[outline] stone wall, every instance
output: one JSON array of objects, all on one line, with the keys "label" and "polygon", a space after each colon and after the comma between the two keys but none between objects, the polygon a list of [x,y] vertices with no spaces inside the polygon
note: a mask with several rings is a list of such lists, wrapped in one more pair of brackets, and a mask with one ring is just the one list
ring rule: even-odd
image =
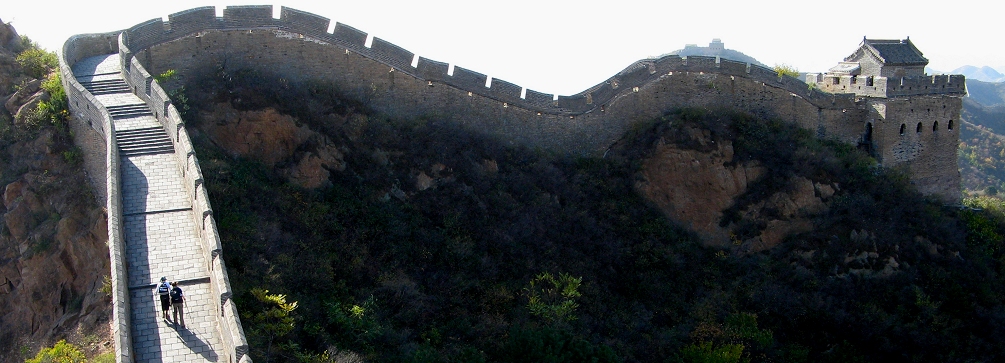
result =
[{"label": "stone wall", "polygon": [[[105,142],[105,155],[84,155],[85,158],[104,158],[106,167],[105,174],[105,206],[107,211],[108,237],[112,286],[113,321],[112,332],[117,362],[133,362],[131,335],[130,304],[125,249],[125,241],[122,230],[122,209],[120,193],[119,165],[120,161],[116,139],[107,135],[114,135],[114,127],[111,116],[102,104],[95,99],[73,76],[72,67],[77,61],[88,57],[118,52],[118,41],[119,31],[110,33],[77,35],[72,37],[65,42],[59,58],[59,65],[63,83],[70,104],[75,113],[70,120],[81,123],[74,127],[90,127],[102,136]],[[81,150],[95,150],[92,148],[84,148]]]},{"label": "stone wall", "polygon": [[875,113],[874,138],[878,157],[886,163],[907,168],[914,184],[925,194],[946,196],[959,195],[960,187],[960,178],[956,152],[959,141],[959,117],[962,107],[962,99],[958,97],[944,97],[933,95],[902,98],[880,99],[870,99],[874,109],[884,111]]},{"label": "stone wall", "polygon": [[[335,83],[352,96],[364,100],[377,111],[394,118],[438,117],[507,142],[567,155],[600,155],[636,122],[651,119],[677,107],[717,107],[738,109],[764,116],[784,119],[816,132],[817,136],[855,143],[863,141],[873,108],[868,101],[854,95],[824,92],[792,77],[779,77],[773,69],[712,57],[689,57],[669,56],[638,61],[602,83],[571,96],[557,96],[529,89],[457,66],[448,74],[449,64],[424,58],[376,37],[366,46],[367,33],[337,22],[329,34],[329,19],[283,6],[280,18],[273,18],[271,6],[227,7],[219,18],[212,7],[197,8],[170,15],[167,22],[155,18],[124,31],[125,42],[140,62],[154,74],[173,69],[182,81],[214,76],[218,70],[255,69],[294,81],[323,80]],[[964,88],[961,77],[936,76],[893,79],[877,77],[874,81],[875,92],[900,97],[937,92],[956,95]],[[927,146],[934,153],[955,154],[955,146],[942,143]],[[943,186],[926,185],[939,178],[916,177],[923,190],[946,190]],[[898,159],[880,159],[886,166],[898,166]]]},{"label": "stone wall", "polygon": [[213,300],[216,305],[215,310],[220,312],[217,318],[225,354],[224,361],[250,363],[252,359],[247,355],[249,348],[236,307],[232,299],[233,294],[222,255],[222,246],[197,157],[183,121],[167,94],[138,60],[130,56],[131,52],[120,36],[119,54],[124,63],[123,72],[127,83],[152,111],[155,117],[163,126],[174,144],[175,154],[192,206],[205,260],[210,274],[210,289],[212,294],[218,298]]},{"label": "stone wall", "polygon": [[957,96],[962,97],[966,92],[965,77],[961,75],[943,75],[904,77],[878,77],[856,76],[839,76],[810,74],[807,78],[809,82],[816,83],[821,90],[832,93],[854,93],[861,96],[878,97],[901,97],[936,94]]}]

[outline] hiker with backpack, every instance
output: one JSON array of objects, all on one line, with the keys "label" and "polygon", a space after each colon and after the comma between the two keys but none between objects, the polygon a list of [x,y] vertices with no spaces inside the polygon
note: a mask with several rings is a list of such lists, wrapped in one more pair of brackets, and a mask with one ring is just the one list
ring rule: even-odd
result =
[{"label": "hiker with backpack", "polygon": [[178,324],[180,318],[181,327],[185,327],[184,316],[184,311],[183,307],[185,300],[183,293],[179,286],[177,281],[171,283],[172,287],[170,294],[171,306],[173,307],[173,311],[174,323]]},{"label": "hiker with backpack", "polygon": [[162,316],[165,321],[169,320],[168,311],[170,304],[170,300],[169,295],[171,287],[167,281],[166,277],[161,277],[160,282],[157,289],[157,294],[159,295],[161,304],[162,312]]}]

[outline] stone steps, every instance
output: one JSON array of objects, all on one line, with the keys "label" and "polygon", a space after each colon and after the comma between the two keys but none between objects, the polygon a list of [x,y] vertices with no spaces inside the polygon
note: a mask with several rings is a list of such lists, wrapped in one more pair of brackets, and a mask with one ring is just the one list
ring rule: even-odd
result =
[{"label": "stone steps", "polygon": [[118,144],[120,157],[125,157],[143,155],[152,155],[170,153],[174,152],[172,141],[162,127],[153,127],[149,128],[116,131],[116,140]]},{"label": "stone steps", "polygon": [[113,120],[146,116],[152,116],[152,113],[146,104],[128,104],[126,105],[107,106],[106,108],[112,117]]},{"label": "stone steps", "polygon": [[82,86],[94,95],[99,95],[123,93],[131,93],[132,91],[123,79],[110,79],[108,80],[80,81]]}]

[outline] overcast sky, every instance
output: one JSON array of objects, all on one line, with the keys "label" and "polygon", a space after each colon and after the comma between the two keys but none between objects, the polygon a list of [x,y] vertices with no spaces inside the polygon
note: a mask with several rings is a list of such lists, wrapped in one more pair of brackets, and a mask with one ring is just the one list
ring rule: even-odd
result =
[{"label": "overcast sky", "polygon": [[[546,93],[574,94],[606,79],[637,60],[678,50],[690,43],[706,46],[714,38],[721,38],[727,48],[740,51],[768,65],[788,64],[804,72],[825,71],[856,49],[864,36],[880,39],[901,39],[908,36],[930,61],[929,67],[946,72],[964,65],[991,66],[1005,72],[1005,51],[1000,48],[1002,12],[990,9],[991,2],[971,0],[948,1],[925,7],[918,1],[870,1],[866,2],[814,1],[668,1],[628,0],[586,1],[508,0],[503,2],[432,0],[394,1],[327,1],[289,1],[273,3],[311,12],[351,26],[391,42],[427,58],[450,63]],[[198,6],[249,3],[181,0],[167,1],[76,1],[56,6],[24,0],[1,0],[0,18],[50,50],[58,50],[67,37],[74,34],[104,32],[126,28],[144,21]]]}]

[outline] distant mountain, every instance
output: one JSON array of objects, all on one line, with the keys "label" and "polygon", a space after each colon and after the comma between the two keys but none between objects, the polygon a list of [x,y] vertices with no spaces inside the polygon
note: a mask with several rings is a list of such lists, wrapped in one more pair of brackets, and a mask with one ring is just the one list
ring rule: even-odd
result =
[{"label": "distant mountain", "polygon": [[708,56],[712,57],[717,56],[723,59],[726,59],[768,67],[761,63],[754,58],[736,50],[729,49],[725,49],[724,44],[720,39],[715,39],[706,47],[702,47],[695,44],[687,44],[684,49],[679,49],[663,55],[696,56]]},{"label": "distant mountain", "polygon": [[967,65],[954,70],[949,74],[962,74],[966,76],[968,80],[974,80],[986,82],[1005,82],[1005,75],[1004,75],[993,68],[988,66],[979,67]]},{"label": "distant mountain", "polygon": [[973,79],[967,76],[966,82],[968,94],[967,98],[985,107],[1005,107],[1005,82],[998,82],[994,83],[988,82],[983,82],[979,80]]}]

